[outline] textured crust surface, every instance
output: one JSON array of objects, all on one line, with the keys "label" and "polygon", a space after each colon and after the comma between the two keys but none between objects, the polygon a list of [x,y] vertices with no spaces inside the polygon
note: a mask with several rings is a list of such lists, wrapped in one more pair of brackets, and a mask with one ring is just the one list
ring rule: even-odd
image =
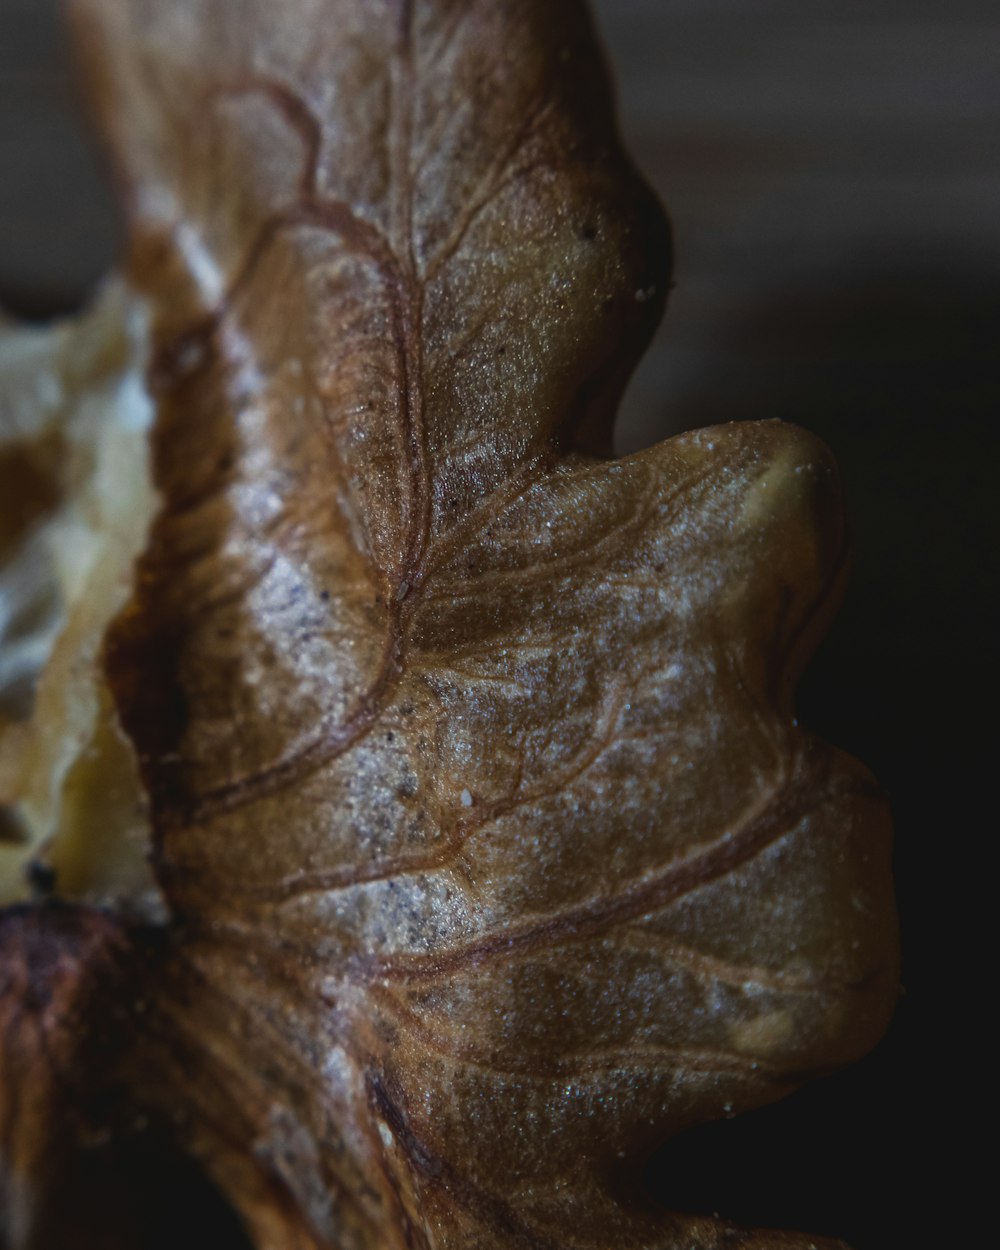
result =
[{"label": "textured crust surface", "polygon": [[827,450],[800,430],[772,422],[699,430],[617,463],[602,457],[619,392],[659,313],[669,277],[666,225],[618,149],[606,80],[585,15],[574,2],[77,0],[76,20],[131,217],[130,281],[152,310],[153,476],[161,504],[128,596],[105,640],[104,675],[148,795],[156,877],[172,916],[140,1020],[129,1015],[118,1074],[136,1105],[157,1116],[184,1104],[183,1140],[235,1206],[261,1250],[313,1250],[819,1247],[815,1238],[739,1232],[718,1221],[654,1212],[628,1195],[637,1160],[672,1132],[781,1097],[804,1077],[858,1057],[880,1036],[896,989],[886,804],[861,766],[810,737],[793,719],[791,687],[836,598],[845,560],[839,485]]}]

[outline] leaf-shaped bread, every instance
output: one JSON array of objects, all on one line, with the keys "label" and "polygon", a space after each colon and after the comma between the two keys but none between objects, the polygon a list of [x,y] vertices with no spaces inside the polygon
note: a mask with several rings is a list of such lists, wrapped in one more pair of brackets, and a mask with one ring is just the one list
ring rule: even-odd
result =
[{"label": "leaf-shaped bread", "polygon": [[[76,0],[77,26],[132,223],[127,298],[148,317],[153,477],[160,504],[123,605],[108,602],[92,697],[151,829],[154,873],[169,918],[146,926],[80,905],[12,908],[0,928],[1,1071],[87,1123],[127,1135],[130,1114],[164,1124],[228,1197],[260,1250],[799,1247],[820,1243],[783,1234],[742,1234],[721,1222],[656,1212],[634,1192],[635,1163],[672,1132],[780,1097],[804,1077],[859,1056],[883,1030],[896,985],[885,802],[862,767],[797,727],[790,692],[835,600],[846,559],[839,489],[829,453],[806,433],[776,422],[693,432],[620,462],[607,458],[613,408],[664,302],[670,250],[663,216],[619,150],[606,78],[578,0]],[[44,1174],[44,1117],[7,1098],[0,1186]],[[25,1215],[6,1219],[12,1245],[35,1245]],[[112,1115],[94,1091],[119,1091]]]}]

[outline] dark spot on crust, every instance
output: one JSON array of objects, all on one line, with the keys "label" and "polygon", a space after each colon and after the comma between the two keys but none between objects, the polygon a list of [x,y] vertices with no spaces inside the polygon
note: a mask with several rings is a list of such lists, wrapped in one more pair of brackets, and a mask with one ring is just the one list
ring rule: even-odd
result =
[{"label": "dark spot on crust", "polygon": [[27,880],[33,892],[38,895],[50,895],[54,891],[57,880],[57,871],[51,866],[38,859],[32,859],[27,866],[26,871]]},{"label": "dark spot on crust", "polygon": [[370,1104],[377,1115],[388,1127],[404,1151],[415,1170],[427,1177],[439,1175],[442,1170],[441,1162],[432,1155],[410,1129],[406,1115],[399,1102],[392,1098],[380,1073],[370,1073],[367,1082]]},{"label": "dark spot on crust", "polygon": [[214,355],[214,335],[216,327],[216,317],[207,317],[183,332],[161,341],[154,352],[149,371],[149,384],[154,393],[160,393],[179,387],[211,365]]}]

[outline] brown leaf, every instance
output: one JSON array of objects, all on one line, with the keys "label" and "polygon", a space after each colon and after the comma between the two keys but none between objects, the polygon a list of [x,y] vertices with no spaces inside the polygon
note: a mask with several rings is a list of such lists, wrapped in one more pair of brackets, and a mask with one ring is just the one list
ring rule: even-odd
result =
[{"label": "brown leaf", "polygon": [[[169,911],[153,955],[133,922],[116,963],[141,991],[121,1002],[112,1060],[79,1059],[74,1084],[117,1093],[105,1130],[121,1135],[130,1114],[166,1126],[232,1202],[261,1250],[800,1247],[820,1242],[655,1211],[630,1182],[639,1160],[671,1133],[781,1097],[803,1077],[860,1056],[882,1032],[896,987],[886,804],[863,768],[797,726],[790,691],[835,602],[845,558],[839,487],[828,452],[807,434],[775,422],[689,433],[624,461],[605,459],[617,397],[663,306],[670,252],[662,215],[619,151],[604,70],[577,0],[243,0],[76,0],[76,23],[131,215],[130,283],[152,320],[148,383],[156,402],[152,472],[161,503],[124,607],[108,630],[91,698],[115,768],[140,777],[157,882]],[[53,995],[57,1026],[86,1035],[107,1012],[107,993],[87,997],[88,945],[69,1013]],[[43,966],[0,982],[0,1008],[23,1020],[25,985],[48,985]],[[23,967],[21,923],[46,928],[45,907],[0,936],[0,967]],[[0,1041],[3,1080],[16,1078],[26,1025]],[[6,1217],[13,1246],[35,1244]]]}]

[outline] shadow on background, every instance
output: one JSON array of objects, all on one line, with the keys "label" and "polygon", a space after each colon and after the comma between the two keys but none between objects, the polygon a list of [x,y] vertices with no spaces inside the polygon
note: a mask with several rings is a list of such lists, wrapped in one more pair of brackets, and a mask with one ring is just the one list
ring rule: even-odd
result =
[{"label": "shadow on background", "polygon": [[71,1167],[63,1174],[50,1175],[29,1250],[56,1250],[69,1245],[75,1250],[215,1250],[253,1250],[253,1245],[232,1209],[197,1165],[170,1142],[163,1130],[150,1129],[125,1135],[119,1142],[109,1142],[73,1152]]},{"label": "shadow on background", "polygon": [[820,277],[811,296],[776,302],[748,324],[735,325],[718,346],[728,369],[705,380],[704,392],[669,415],[672,428],[774,416],[804,424],[827,440],[842,467],[856,554],[846,602],[799,689],[802,721],[864,761],[890,795],[896,832],[895,867],[903,946],[903,994],[889,1036],[868,1060],[771,1108],[689,1133],[666,1147],[650,1169],[651,1184],[662,1201],[700,1212],[718,1211],[749,1225],[794,1228],[843,1237],[857,1250],[970,1242],[931,1235],[933,1221],[954,1218],[941,1207],[973,1186],[961,1173],[969,1154],[970,1113],[985,1102],[976,1039],[989,1037],[980,977],[970,961],[987,946],[986,922],[996,903],[984,892],[980,844],[994,834],[999,708],[988,690],[998,632],[995,590],[998,543],[997,466],[1000,461],[1000,386],[996,361],[1000,332],[1000,273],[986,275],[959,256],[906,273],[870,267],[870,277],[847,291]]},{"label": "shadow on background", "polygon": [[120,252],[121,214],[91,137],[61,15],[66,0],[0,0],[0,311],[20,318],[43,321],[75,311],[105,275]]}]

